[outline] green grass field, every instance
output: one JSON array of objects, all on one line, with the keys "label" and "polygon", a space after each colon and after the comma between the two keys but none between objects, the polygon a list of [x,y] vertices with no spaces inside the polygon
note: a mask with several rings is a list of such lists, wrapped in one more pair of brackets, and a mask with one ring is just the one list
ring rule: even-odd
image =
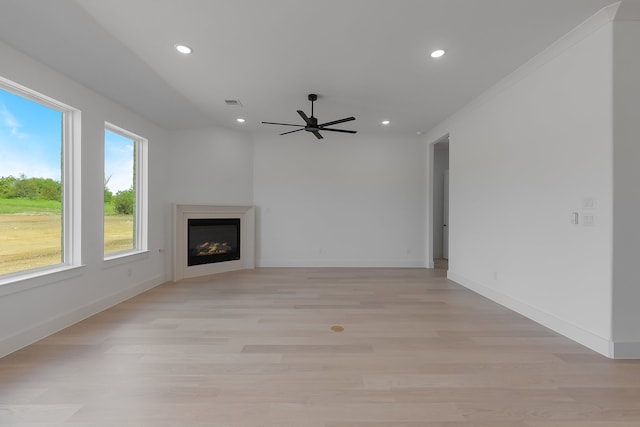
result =
[{"label": "green grass field", "polygon": [[[61,239],[62,228],[61,217],[61,202],[19,199],[0,199],[0,274],[4,274],[56,264],[62,262]],[[108,212],[104,219],[105,235],[105,253],[112,253],[132,248],[134,224],[133,215],[120,215],[114,214],[110,206],[106,204],[104,212]]]},{"label": "green grass field", "polygon": [[6,199],[0,198],[0,214],[46,214],[59,215],[61,211],[61,203],[57,201],[45,200],[36,200],[13,198],[15,199]]}]

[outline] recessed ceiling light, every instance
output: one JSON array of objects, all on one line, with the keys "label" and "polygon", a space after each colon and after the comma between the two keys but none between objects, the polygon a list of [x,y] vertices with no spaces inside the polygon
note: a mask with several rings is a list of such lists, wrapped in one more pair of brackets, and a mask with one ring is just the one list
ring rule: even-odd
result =
[{"label": "recessed ceiling light", "polygon": [[245,119],[243,118],[238,118],[235,120],[239,123],[244,123],[245,121]]},{"label": "recessed ceiling light", "polygon": [[388,120],[384,120],[380,123],[383,125],[389,125],[390,123],[390,121]]},{"label": "recessed ceiling light", "polygon": [[439,49],[434,51],[430,54],[432,58],[439,58],[443,56],[446,53],[445,50]]},{"label": "recessed ceiling light", "polygon": [[188,54],[192,53],[192,49],[188,46],[180,44],[177,44],[173,47],[180,53],[184,54]]}]

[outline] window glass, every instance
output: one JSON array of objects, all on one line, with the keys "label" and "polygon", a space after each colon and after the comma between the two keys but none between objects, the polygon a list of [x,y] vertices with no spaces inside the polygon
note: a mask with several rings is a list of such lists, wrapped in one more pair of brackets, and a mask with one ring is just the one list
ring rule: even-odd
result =
[{"label": "window glass", "polygon": [[112,125],[107,125],[104,136],[104,254],[107,256],[123,252],[144,250],[146,246],[144,231],[146,222],[145,214],[144,184],[146,179],[144,166],[145,162],[144,156],[146,140],[117,127]]},{"label": "window glass", "polygon": [[10,88],[0,85],[0,275],[14,273],[64,263],[63,208],[64,187],[63,178],[64,115],[68,113],[36,101],[30,95],[13,93]]}]

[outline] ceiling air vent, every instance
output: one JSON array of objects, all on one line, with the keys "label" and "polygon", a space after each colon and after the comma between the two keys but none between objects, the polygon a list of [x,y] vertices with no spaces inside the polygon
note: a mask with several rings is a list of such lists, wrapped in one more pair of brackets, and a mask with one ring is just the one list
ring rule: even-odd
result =
[{"label": "ceiling air vent", "polygon": [[227,99],[226,101],[225,99],[225,104],[231,106],[242,106],[241,102],[239,100]]}]

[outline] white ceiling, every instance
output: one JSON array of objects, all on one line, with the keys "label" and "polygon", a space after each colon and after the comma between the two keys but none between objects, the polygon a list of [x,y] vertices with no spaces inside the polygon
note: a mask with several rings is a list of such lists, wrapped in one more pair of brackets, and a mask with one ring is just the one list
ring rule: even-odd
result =
[{"label": "white ceiling", "polygon": [[[275,134],[292,129],[263,125],[259,121],[301,123],[297,108],[311,113],[307,93],[317,93],[320,97],[314,110],[321,123],[353,115],[358,120],[337,127],[367,132],[381,131],[380,120],[392,120],[384,131],[425,132],[477,96],[613,0],[105,0],[0,0],[0,39],[104,95],[128,107],[168,129],[217,125]],[[184,43],[195,49],[191,56],[179,55],[173,48],[176,43]],[[435,48],[447,49],[447,55],[437,61],[428,56]],[[226,106],[224,99],[239,99],[243,107]],[[240,115],[247,120],[242,126],[234,121]]]}]

